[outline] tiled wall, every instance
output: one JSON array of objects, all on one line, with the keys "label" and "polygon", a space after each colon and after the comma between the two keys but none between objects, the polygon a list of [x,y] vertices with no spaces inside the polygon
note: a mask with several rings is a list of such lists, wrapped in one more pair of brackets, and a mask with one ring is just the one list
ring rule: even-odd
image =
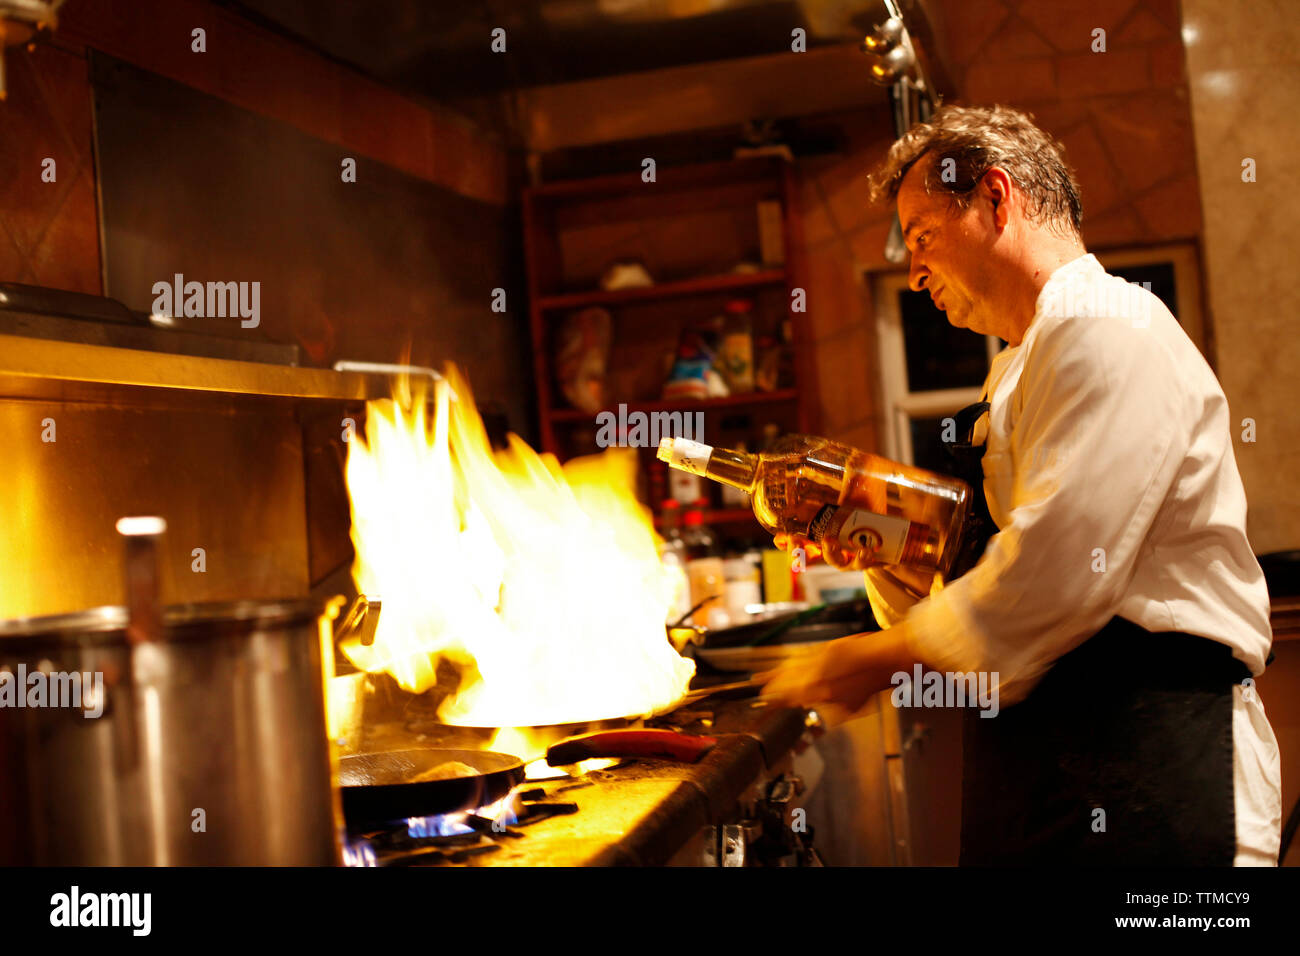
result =
[{"label": "tiled wall", "polygon": [[[327,365],[340,358],[398,362],[407,343],[417,364],[457,360],[469,372],[479,402],[489,403],[526,437],[533,433],[532,398],[513,240],[504,148],[464,120],[432,104],[418,103],[202,0],[68,0],[53,40],[6,51],[10,96],[0,104],[0,280],[119,297],[137,309],[148,309],[153,280],[179,270],[193,277],[265,280],[264,320],[249,336],[300,345],[305,362]],[[175,441],[173,416],[153,410],[102,415],[88,432],[68,410],[67,457],[37,454],[28,467],[8,469],[17,489],[62,488],[50,501],[77,500],[62,538],[38,534],[43,510],[25,507],[0,529],[4,553],[56,556],[21,568],[75,566],[86,554],[106,559],[100,569],[118,566],[111,519],[128,512],[166,515],[179,543],[196,536],[213,544],[214,572],[199,579],[186,572],[166,595],[179,600],[297,595],[348,558],[348,510],[339,467],[338,424],[314,422],[303,446],[296,421],[261,419],[250,440],[272,441],[276,455],[254,442],[240,445],[229,415],[187,417],[187,441]],[[0,617],[65,610],[116,599],[117,582],[109,574],[86,576],[81,589],[50,589],[47,577],[15,578],[0,590]],[[91,68],[98,91],[106,90],[104,51],[150,79],[123,93],[117,77],[116,105],[141,88],[154,93],[115,110],[112,94],[99,98],[99,156],[95,156]],[[112,457],[123,423],[139,433],[132,480],[105,485],[81,459]],[[249,495],[281,504],[280,516],[299,520],[235,526],[222,517]],[[8,402],[0,435],[26,449],[37,404]],[[343,196],[338,155],[358,158],[359,183]],[[232,159],[250,159],[241,169],[269,167],[273,175],[231,184]],[[497,285],[511,290],[511,313],[492,314],[489,293]],[[208,29],[208,53],[189,51],[190,26]],[[202,494],[187,476],[230,476]],[[333,184],[318,203],[302,187],[313,181]],[[56,160],[56,182],[41,182],[42,159]]]},{"label": "tiled wall", "polygon": [[[84,51],[42,45],[32,52],[7,51],[8,99],[0,104],[0,280],[99,294],[101,286],[92,138],[91,95]],[[42,181],[43,161],[53,158],[55,182]]]},{"label": "tiled wall", "polygon": [[[957,89],[947,100],[972,105],[1006,104],[1033,112],[1040,124],[1064,143],[1083,192],[1085,243],[1092,249],[1197,238],[1201,231],[1201,208],[1177,0],[941,0],[926,3],[935,24],[940,53]],[[883,419],[875,389],[874,318],[864,272],[888,267],[882,254],[893,212],[867,205],[866,179],[893,140],[886,115],[865,115],[846,121],[850,147],[837,157],[803,163],[805,231],[811,274],[810,307],[821,386],[822,421],[826,432],[856,444],[877,448]],[[1090,52],[1095,28],[1106,30],[1106,53]]]},{"label": "tiled wall", "polygon": [[[472,198],[501,204],[506,196],[506,162],[504,151],[466,119],[436,104],[416,102],[297,43],[263,29],[210,0],[70,0],[60,11],[59,36],[94,48],[301,131]],[[191,34],[196,27],[205,30],[206,51],[198,54],[192,49]]]},{"label": "tiled wall", "polygon": [[[1300,548],[1300,502],[1295,493],[1297,471],[1300,467],[1300,342],[1296,332],[1300,306],[1300,273],[1297,269],[1295,157],[1300,138],[1295,110],[1300,98],[1300,12],[1292,0],[1275,0],[1229,5],[1183,0],[1188,34],[1187,56],[1196,133],[1195,143],[1206,223],[1204,249],[1210,310],[1217,333],[1218,369],[1236,424],[1249,417],[1255,421],[1256,441],[1236,443],[1236,455],[1251,505],[1248,528],[1253,546],[1261,553]],[[1243,159],[1255,159],[1255,182],[1243,182]]]},{"label": "tiled wall", "polygon": [[[467,197],[501,206],[507,198],[505,151],[460,117],[434,106],[418,104],[202,0],[133,0],[129,5],[105,0],[72,0],[62,9],[59,33],[30,52],[20,47],[7,49],[8,99],[0,103],[0,280],[99,294],[102,290],[92,137],[92,99],[86,51],[87,44],[271,119]],[[209,52],[195,55],[188,46],[191,27],[202,26],[209,32]],[[41,182],[42,160],[55,159],[57,181]]]},{"label": "tiled wall", "polygon": [[[1300,305],[1300,273],[1296,264],[1296,131],[1295,104],[1300,101],[1300,18],[1291,0],[1272,0],[1226,5],[1197,0],[1183,0],[1187,56],[1205,222],[1204,252],[1210,312],[1217,331],[1218,371],[1236,424],[1249,417],[1255,421],[1255,442],[1243,442],[1239,429],[1234,447],[1249,501],[1248,529],[1253,547],[1261,553],[1300,548],[1300,503],[1295,494],[1300,455],[1300,338],[1296,334]],[[1281,749],[1282,817],[1286,818],[1300,794],[1300,641],[1274,641],[1276,659],[1259,680],[1260,695]],[[1255,182],[1243,182],[1243,161],[1255,160]],[[1300,866],[1299,839],[1286,860]]]},{"label": "tiled wall", "polygon": [[[507,412],[511,427],[528,436],[534,430],[521,312],[491,313],[491,289],[506,288],[521,306],[505,148],[489,134],[438,104],[416,102],[205,0],[70,0],[60,13],[59,29],[32,49],[8,49],[9,97],[0,104],[0,280],[112,296],[146,310],[153,279],[176,271],[259,278],[269,271],[279,278],[280,301],[262,299],[267,321],[251,336],[300,345],[305,361],[327,365],[340,358],[398,362],[410,343],[412,360],[428,365],[452,359],[467,367],[481,397]],[[92,79],[101,84],[103,53],[228,107],[241,120],[230,129],[271,129],[267,148],[299,137],[333,160],[337,188],[339,155],[357,158],[365,181],[352,192],[389,198],[361,215],[340,216],[338,203],[322,202],[287,231],[272,202],[246,216],[243,228],[267,241],[244,243],[222,261],[219,224],[246,209],[223,195],[192,154],[208,144],[179,108],[156,110],[147,138],[138,124],[101,128],[100,149],[109,137],[134,142],[145,157],[122,175],[122,150],[95,158]],[[232,168],[239,143],[230,137],[231,153],[211,149],[204,160]],[[207,30],[207,52],[192,51],[190,30]],[[247,202],[276,185],[254,182],[239,195]],[[42,162],[47,156],[56,162],[56,182],[41,182]],[[266,163],[293,184],[307,174]],[[139,273],[151,278],[141,286],[116,281]],[[140,219],[156,206],[164,211],[142,229]],[[423,199],[405,204],[391,198],[405,191]]]}]

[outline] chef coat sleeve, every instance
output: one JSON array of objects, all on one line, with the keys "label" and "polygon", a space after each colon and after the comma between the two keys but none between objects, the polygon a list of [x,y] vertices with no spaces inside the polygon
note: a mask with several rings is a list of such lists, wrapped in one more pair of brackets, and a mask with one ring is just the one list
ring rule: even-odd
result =
[{"label": "chef coat sleeve", "polygon": [[943,585],[941,577],[937,574],[927,582],[927,575],[921,575],[904,568],[877,565],[867,568],[864,572],[865,585],[868,599],[877,623],[882,628],[892,627],[902,621],[917,602],[927,595],[941,589]]},{"label": "chef coat sleeve", "polygon": [[1189,449],[1192,431],[1189,393],[1181,387],[1176,358],[1151,332],[1120,317],[1073,317],[1041,329],[1026,360],[1018,388],[1019,416],[1012,426],[1006,461],[985,461],[986,469],[1011,468],[1009,517],[972,570],[916,606],[907,616],[909,650],[924,664],[940,671],[998,673],[995,683],[1005,704],[1022,698],[1053,662],[1102,628],[1114,614],[1138,561],[1159,559],[1144,552],[1146,537]]}]

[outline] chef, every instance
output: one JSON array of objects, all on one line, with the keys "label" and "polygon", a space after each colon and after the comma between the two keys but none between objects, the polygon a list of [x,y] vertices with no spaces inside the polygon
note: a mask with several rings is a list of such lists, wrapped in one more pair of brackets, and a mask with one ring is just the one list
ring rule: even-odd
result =
[{"label": "chef", "polygon": [[[964,709],[961,862],[965,865],[1276,865],[1280,836],[1280,774],[1278,748],[1253,679],[1263,671],[1271,644],[1268,593],[1245,531],[1246,500],[1234,457],[1228,402],[1210,367],[1167,309],[1153,294],[1109,275],[1082,244],[1080,191],[1058,143],[1013,109],[944,107],[894,145],[873,180],[873,198],[895,200],[910,258],[910,287],[927,292],[953,325],[1009,343],[992,363],[981,402],[959,414],[953,469],[976,490],[965,546],[947,582],[919,580],[898,569],[868,568],[868,593],[884,631],[831,641],[815,659],[771,673],[766,692],[784,702],[851,715],[919,664],[942,674],[987,674],[998,694],[1000,711],[991,720]],[[830,564],[852,566],[835,542],[823,542]],[[808,541],[782,538],[778,546],[810,548]]]}]

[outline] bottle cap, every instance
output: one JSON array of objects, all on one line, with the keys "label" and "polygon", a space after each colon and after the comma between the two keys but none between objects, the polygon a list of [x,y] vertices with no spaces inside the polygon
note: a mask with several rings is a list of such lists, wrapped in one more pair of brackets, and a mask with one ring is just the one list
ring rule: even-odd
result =
[{"label": "bottle cap", "polygon": [[665,437],[660,442],[657,454],[658,459],[666,462],[676,469],[707,477],[707,467],[714,447],[680,437]]}]

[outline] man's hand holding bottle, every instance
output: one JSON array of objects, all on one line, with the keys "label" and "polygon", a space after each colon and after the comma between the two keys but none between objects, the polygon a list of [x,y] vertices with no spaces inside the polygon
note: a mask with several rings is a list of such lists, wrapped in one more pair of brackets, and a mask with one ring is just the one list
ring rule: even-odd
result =
[{"label": "man's hand holding bottle", "polygon": [[824,539],[819,543],[815,543],[803,535],[778,533],[774,538],[774,543],[778,549],[790,552],[792,556],[799,550],[809,560],[821,557],[830,565],[840,570],[862,571],[867,568],[878,564],[870,553],[858,551],[850,551],[833,539]]},{"label": "man's hand holding bottle", "polygon": [[872,559],[871,554],[848,550],[836,541],[823,539],[819,544],[802,535],[781,533],[774,536],[774,544],[778,549],[789,552],[792,556],[801,548],[806,563],[819,557],[823,557],[827,564],[840,570],[867,572],[891,577],[895,586],[901,586],[915,601],[928,596],[934,588],[936,575],[931,571],[917,569],[902,565],[886,565]]}]

